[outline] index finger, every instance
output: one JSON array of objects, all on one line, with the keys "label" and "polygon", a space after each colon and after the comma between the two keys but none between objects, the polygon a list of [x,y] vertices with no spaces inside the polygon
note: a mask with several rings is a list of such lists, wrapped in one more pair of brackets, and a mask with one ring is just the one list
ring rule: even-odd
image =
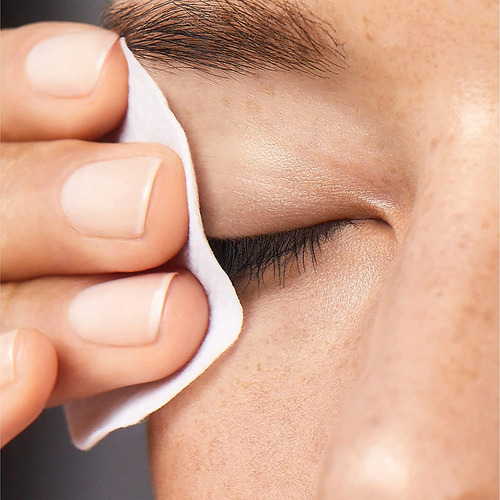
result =
[{"label": "index finger", "polygon": [[118,42],[118,36],[112,32],[93,26],[83,24],[50,22],[27,25],[19,28],[1,31],[2,74],[1,79],[2,140],[17,141],[49,140],[69,138],[91,140],[102,136],[117,126],[124,114],[127,106],[128,74],[126,61]]}]

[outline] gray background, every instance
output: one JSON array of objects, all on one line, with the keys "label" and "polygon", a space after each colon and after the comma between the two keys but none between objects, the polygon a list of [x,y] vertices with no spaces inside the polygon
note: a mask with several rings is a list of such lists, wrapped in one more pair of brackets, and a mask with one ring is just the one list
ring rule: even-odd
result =
[{"label": "gray background", "polygon": [[[144,424],[115,432],[89,452],[81,452],[71,445],[61,407],[45,411],[37,421],[2,450],[1,461],[1,500],[149,500],[153,498],[150,485]],[[99,24],[105,0],[1,0],[2,28],[14,27],[31,22],[53,20],[83,22]]]}]

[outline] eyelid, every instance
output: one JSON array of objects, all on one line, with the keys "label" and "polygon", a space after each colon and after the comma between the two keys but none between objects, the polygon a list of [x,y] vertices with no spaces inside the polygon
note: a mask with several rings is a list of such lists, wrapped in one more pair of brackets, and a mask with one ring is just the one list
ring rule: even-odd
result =
[{"label": "eyelid", "polygon": [[306,271],[306,259],[310,258],[314,270],[316,265],[317,253],[321,251],[321,245],[347,226],[357,224],[352,220],[336,220],[316,225],[283,232],[233,239],[224,239],[210,238],[209,242],[218,261],[233,282],[238,281],[244,277],[248,277],[248,283],[255,280],[260,286],[265,271],[272,267],[279,284],[284,287],[286,272],[290,264],[295,262],[300,273]]}]

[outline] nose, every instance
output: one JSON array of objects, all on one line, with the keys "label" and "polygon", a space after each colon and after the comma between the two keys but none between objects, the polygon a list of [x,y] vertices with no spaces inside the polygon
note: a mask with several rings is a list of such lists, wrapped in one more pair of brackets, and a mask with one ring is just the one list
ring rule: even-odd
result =
[{"label": "nose", "polygon": [[435,164],[429,170],[417,191],[408,228],[376,314],[368,342],[369,352],[365,370],[344,411],[336,423],[325,470],[323,498],[339,500],[383,499],[434,500],[498,499],[498,171],[495,158],[471,153],[470,163],[455,142],[449,141],[447,146],[433,154]]}]

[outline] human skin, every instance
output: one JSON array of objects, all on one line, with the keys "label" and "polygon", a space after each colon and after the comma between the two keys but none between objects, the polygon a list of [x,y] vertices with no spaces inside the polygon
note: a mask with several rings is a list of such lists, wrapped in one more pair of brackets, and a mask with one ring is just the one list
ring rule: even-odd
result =
[{"label": "human skin", "polygon": [[[303,78],[279,72],[218,80],[195,73],[151,70],[186,129],[194,152],[206,229],[210,236],[233,237],[295,228],[329,220],[358,219],[324,243],[314,271],[310,261],[301,274],[291,266],[283,289],[268,272],[261,286],[236,284],[245,309],[245,328],[238,343],[199,380],[151,419],[150,443],[154,485],[158,498],[309,498],[319,493],[328,498],[498,498],[498,301],[497,14],[495,4],[459,5],[452,3],[402,5],[308,2],[310,9],[334,24],[348,54],[349,68],[335,78]],[[141,270],[170,255],[186,235],[171,229],[179,219],[162,217],[174,196],[157,197],[149,237],[138,241],[136,256],[119,251],[123,242],[107,242],[106,252],[55,222],[60,188],[69,172],[90,161],[157,154],[171,170],[160,179],[160,191],[176,185],[179,205],[167,212],[182,214],[182,188],[170,176],[179,167],[169,152],[154,145],[115,145],[47,142],[2,145],[2,231],[3,278],[26,280],[2,284],[2,331],[25,325],[18,333],[16,380],[2,390],[2,444],[22,429],[46,406],[166,375],[178,365],[164,362],[169,353],[185,361],[200,341],[204,328],[194,328],[186,341],[184,320],[197,316],[192,311],[175,316],[178,328],[162,333],[156,343],[124,348],[83,343],[61,319],[75,291],[113,275],[81,278],[82,273]],[[25,83],[21,67],[32,42],[83,26],[53,24],[12,31],[2,40],[3,138],[12,141],[73,138],[92,140],[117,124],[125,103],[123,60],[116,49],[98,92],[81,99],[46,99]],[[197,292],[199,310],[207,307],[199,287],[187,279],[179,303]],[[66,252],[51,252],[54,241],[64,242]],[[49,228],[51,232],[25,230],[30,227]],[[103,101],[113,113],[100,113]]]},{"label": "human skin", "polygon": [[315,497],[342,499],[493,499],[498,497],[498,18],[496,2],[389,2],[309,0],[302,3],[333,25],[345,46],[349,67],[335,78],[312,78],[281,72],[261,72],[219,80],[191,71],[166,71],[159,65],[150,68],[189,137],[198,176],[203,215],[208,236],[233,237],[280,231],[337,219],[360,219],[324,243],[314,271],[310,264],[303,273],[290,268],[283,288],[269,271],[260,285],[237,286],[245,313],[244,328],[237,343],[201,377],[149,420],[149,443],[154,487],[157,498],[271,499]]},{"label": "human skin", "polygon": [[127,107],[127,65],[115,34],[95,27],[71,23],[40,23],[2,32],[1,256],[2,260],[0,362],[1,401],[1,445],[5,445],[34,420],[46,406],[65,403],[118,388],[159,379],[172,374],[190,359],[203,339],[208,321],[208,305],[203,289],[192,274],[174,267],[168,262],[185,243],[188,219],[184,175],[180,160],[171,150],[156,144],[107,144],[95,142],[118,125]]}]

